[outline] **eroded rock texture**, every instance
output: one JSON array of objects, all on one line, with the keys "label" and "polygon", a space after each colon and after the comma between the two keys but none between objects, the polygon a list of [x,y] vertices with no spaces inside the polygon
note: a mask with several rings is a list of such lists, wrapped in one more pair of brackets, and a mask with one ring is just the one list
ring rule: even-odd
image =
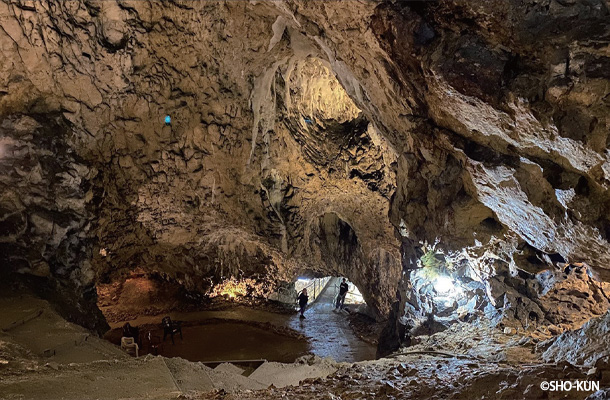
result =
[{"label": "eroded rock texture", "polygon": [[[89,208],[92,195],[90,180],[97,174],[78,155],[69,143],[69,128],[62,116],[56,112],[29,116],[13,116],[5,118],[0,126],[0,167],[4,170],[0,178],[1,193],[0,198],[0,262],[3,266],[0,276],[5,281],[11,272],[30,275],[34,284],[42,288],[42,293],[49,296],[62,305],[61,310],[72,319],[91,328],[103,330],[107,325],[101,321],[101,315],[95,305],[95,273],[91,264]],[[44,281],[50,277],[56,277],[50,282]]]},{"label": "eroded rock texture", "polygon": [[[346,275],[362,288],[377,314],[384,315],[393,297],[400,270],[400,256],[387,215],[396,177],[390,167],[397,157],[385,139],[349,97],[316,44],[293,28],[273,4],[186,2],[99,2],[2,2],[3,75],[5,86],[1,110],[8,120],[35,114],[56,114],[66,127],[70,145],[85,168],[95,172],[87,176],[89,212],[79,214],[87,229],[77,229],[92,275],[88,279],[107,280],[138,267],[183,283],[188,289],[206,292],[213,283],[230,276],[252,275],[275,282],[294,279],[298,273]],[[12,271],[36,273],[11,262],[5,267]],[[69,264],[77,275],[88,271],[77,263]],[[31,256],[32,265],[50,256]],[[172,117],[170,126],[163,123],[166,114]],[[69,277],[49,272],[61,280]]]},{"label": "eroded rock texture", "polygon": [[609,313],[603,316],[589,321],[579,329],[574,331],[566,332],[550,342],[543,344],[549,346],[543,354],[543,358],[548,362],[568,361],[574,364],[580,365],[593,366],[604,364],[607,370],[608,360],[608,349]]},{"label": "eroded rock texture", "polygon": [[[420,242],[436,242],[447,252],[468,248],[471,263],[492,251],[504,266],[534,274],[556,269],[557,261],[586,262],[603,279],[610,277],[608,111],[609,50],[608,3],[601,0],[562,1],[552,0],[465,2],[360,2],[258,1],[244,2],[137,1],[4,1],[0,3],[1,25],[0,112],[6,121],[54,115],[66,129],[64,135],[85,173],[87,212],[79,213],[83,252],[92,256],[87,262],[67,263],[77,279],[109,280],[137,267],[160,273],[192,289],[204,291],[221,278],[239,274],[273,280],[290,280],[300,273],[349,276],[379,316],[387,314],[401,279],[392,325],[403,316],[409,291],[409,269],[416,269]],[[14,224],[6,223],[7,243],[17,243],[16,233],[35,225],[21,191],[8,200]],[[35,274],[53,257],[66,261],[67,254],[31,252],[24,270],[13,260],[2,268]],[[51,269],[47,274],[64,281],[67,277]],[[10,124],[2,137],[17,136]],[[72,211],[61,209],[57,215],[66,220]],[[11,254],[21,243],[3,246]]]}]

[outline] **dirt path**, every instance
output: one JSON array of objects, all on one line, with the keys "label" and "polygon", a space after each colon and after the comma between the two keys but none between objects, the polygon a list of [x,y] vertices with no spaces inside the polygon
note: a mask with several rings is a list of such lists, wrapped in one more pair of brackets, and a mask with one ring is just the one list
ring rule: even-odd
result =
[{"label": "dirt path", "polygon": [[334,292],[333,285],[339,285],[339,278],[334,278],[336,282],[331,280],[324,291],[320,295],[315,303],[311,304],[305,313],[306,318],[302,320],[296,314],[289,319],[289,327],[301,332],[310,338],[311,350],[314,354],[323,357],[331,357],[337,361],[344,362],[350,362],[375,359],[376,348],[372,345],[363,341],[356,336],[349,324],[349,320],[344,312],[334,311]]}]

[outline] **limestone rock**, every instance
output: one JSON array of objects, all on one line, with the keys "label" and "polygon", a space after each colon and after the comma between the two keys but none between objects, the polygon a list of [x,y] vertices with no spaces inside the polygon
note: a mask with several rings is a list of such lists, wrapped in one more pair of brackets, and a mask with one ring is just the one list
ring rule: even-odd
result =
[{"label": "limestone rock", "polygon": [[602,316],[591,320],[586,323],[579,329],[573,331],[565,332],[553,340],[550,345],[543,354],[543,358],[548,362],[552,362],[567,361],[573,364],[591,366],[595,366],[597,361],[608,355],[608,350],[610,347],[608,332],[610,328],[610,313],[607,313]]}]

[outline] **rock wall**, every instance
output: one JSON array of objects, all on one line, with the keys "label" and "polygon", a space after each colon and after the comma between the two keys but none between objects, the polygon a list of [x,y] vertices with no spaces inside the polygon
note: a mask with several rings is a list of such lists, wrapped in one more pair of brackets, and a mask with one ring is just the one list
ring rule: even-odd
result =
[{"label": "rock wall", "polygon": [[90,218],[95,207],[92,201],[91,180],[98,172],[80,157],[70,143],[70,129],[68,123],[59,113],[46,113],[29,116],[13,115],[4,118],[0,126],[0,167],[4,171],[0,176],[0,275],[3,283],[11,282],[16,274],[23,274],[30,277],[29,284],[35,286],[38,293],[55,301],[64,315],[92,329],[103,331],[107,326],[95,304],[95,272],[91,263],[92,249]]},{"label": "rock wall", "polygon": [[[1,115],[57,115],[63,119],[75,156],[97,173],[85,177],[92,212],[81,215],[87,230],[87,267],[65,260],[74,275],[87,273],[90,282],[109,282],[139,268],[183,284],[187,289],[205,292],[225,277],[256,277],[274,284],[307,273],[319,275],[345,275],[358,285],[377,314],[383,317],[393,299],[400,268],[400,255],[387,214],[395,180],[392,164],[397,156],[382,135],[354,103],[335,76],[324,53],[283,18],[274,4],[253,4],[237,2],[112,2],[104,1],[54,2],[4,1],[0,5],[3,20],[0,34],[3,62],[0,73],[5,84],[0,102]],[[67,284],[77,279],[69,274],[54,277]],[[166,115],[170,116],[171,124],[163,123]],[[30,271],[11,266],[11,270]]]},{"label": "rock wall", "polygon": [[566,361],[576,365],[595,366],[600,361],[605,364],[605,369],[608,370],[607,363],[608,349],[609,313],[589,321],[580,329],[564,333],[558,337],[541,344],[540,347],[546,348],[543,354],[544,360],[548,362],[557,362]]},{"label": "rock wall", "polygon": [[[439,237],[448,249],[488,242],[490,235],[501,236],[509,231],[518,235],[519,240],[549,254],[558,254],[576,261],[586,261],[604,275],[608,259],[607,225],[608,179],[606,76],[602,71],[608,46],[608,6],[603,2],[575,2],[533,1],[526,5],[513,5],[503,2],[467,5],[462,2],[363,5],[357,10],[371,22],[358,41],[348,29],[333,29],[319,15],[341,16],[340,5],[324,4],[310,10],[294,7],[327,28],[328,43],[333,43],[350,63],[351,71],[361,85],[360,91],[370,104],[361,107],[375,114],[385,135],[403,153],[399,160],[397,190],[393,200],[391,217],[395,226],[416,239],[432,242]],[[570,125],[569,118],[582,118],[584,122]]]},{"label": "rock wall", "polygon": [[[417,269],[421,242],[436,242],[448,252],[465,248],[483,258],[490,252],[513,270],[536,274],[549,268],[559,274],[562,262],[587,262],[596,277],[607,280],[608,247],[608,115],[606,67],[609,35],[608,4],[602,1],[540,1],[515,4],[504,2],[395,2],[351,4],[349,16],[340,3],[293,4],[290,10],[306,32],[325,50],[337,75],[352,97],[398,151],[396,188],[391,203],[390,219],[402,238],[403,281],[400,285],[395,318],[399,325],[389,327],[390,337],[399,338],[407,300],[412,293],[408,270]],[[588,318],[603,309],[604,300],[594,301],[601,308],[586,314]],[[518,297],[528,298],[534,295],[520,290]],[[501,252],[497,251],[498,238],[501,243]],[[352,21],[369,21],[358,25]]]}]

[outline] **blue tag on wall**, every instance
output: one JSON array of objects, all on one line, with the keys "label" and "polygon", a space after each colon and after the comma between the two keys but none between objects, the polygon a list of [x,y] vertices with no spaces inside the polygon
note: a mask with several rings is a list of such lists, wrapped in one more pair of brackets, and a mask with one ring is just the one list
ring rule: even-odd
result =
[{"label": "blue tag on wall", "polygon": [[168,114],[166,117],[165,115],[165,124],[169,124],[167,125],[171,124],[171,118]]}]

